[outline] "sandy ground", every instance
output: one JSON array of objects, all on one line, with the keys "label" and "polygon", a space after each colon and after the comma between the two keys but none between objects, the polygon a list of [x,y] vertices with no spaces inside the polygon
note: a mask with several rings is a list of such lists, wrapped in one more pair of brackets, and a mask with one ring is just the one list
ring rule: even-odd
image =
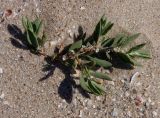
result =
[{"label": "sandy ground", "polygon": [[[85,118],[110,118],[114,117],[121,118],[160,118],[160,73],[159,69],[160,65],[160,5],[160,0],[83,0],[0,0],[0,14],[7,9],[11,9],[14,13],[0,24],[0,94],[0,118],[76,118],[80,117]],[[137,68],[131,71],[118,69],[114,68],[114,72],[109,75],[115,80],[112,82],[106,82],[106,95],[98,97],[91,95],[84,95],[82,91],[75,85],[76,82],[72,81],[59,69],[55,69],[54,74],[47,79],[40,82],[39,80],[44,77],[47,73],[42,71],[42,68],[45,63],[43,56],[39,57],[29,52],[24,45],[18,43],[16,42],[21,40],[21,33],[23,30],[21,22],[21,16],[27,16],[32,19],[37,15],[43,19],[45,24],[45,31],[47,32],[49,41],[53,41],[55,44],[63,40],[67,43],[73,41],[73,34],[77,32],[80,25],[88,35],[92,32],[95,25],[104,13],[115,25],[110,35],[120,32],[135,33],[139,32],[142,34],[139,38],[137,42],[148,42],[148,48],[152,53],[152,59],[143,61],[144,65],[142,68]],[[139,72],[140,76],[131,82],[129,82],[130,77],[136,72]],[[143,102],[138,106],[135,103],[138,98]],[[49,48],[47,52],[52,53],[53,48]],[[17,28],[13,27],[13,23]]]}]

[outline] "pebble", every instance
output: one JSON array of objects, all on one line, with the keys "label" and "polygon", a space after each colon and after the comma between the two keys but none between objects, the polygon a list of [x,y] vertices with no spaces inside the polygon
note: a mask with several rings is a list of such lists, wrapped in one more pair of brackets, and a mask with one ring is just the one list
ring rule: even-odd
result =
[{"label": "pebble", "polygon": [[120,80],[124,85],[125,81],[124,79],[123,79]]},{"label": "pebble", "polygon": [[148,102],[151,103],[153,101],[149,98],[148,97]]},{"label": "pebble", "polygon": [[155,106],[155,102],[151,102],[152,107],[154,104]]},{"label": "pebble", "polygon": [[55,46],[57,43],[57,41],[50,41],[49,43],[49,47]]},{"label": "pebble", "polygon": [[111,115],[114,117],[117,117],[118,115],[118,109],[116,108],[114,108]]},{"label": "pebble", "polygon": [[0,74],[3,74],[3,70],[4,69],[0,68]]},{"label": "pebble", "polygon": [[84,10],[87,9],[83,6],[79,8],[82,10]]},{"label": "pebble", "polygon": [[3,104],[10,106],[10,105],[8,101],[4,101]]},{"label": "pebble", "polygon": [[5,96],[3,92],[2,93],[0,96],[0,99],[4,99]]},{"label": "pebble", "polygon": [[152,112],[153,117],[156,117],[157,116],[157,112],[155,111]]},{"label": "pebble", "polygon": [[96,108],[95,104],[94,106],[93,104],[93,108]]},{"label": "pebble", "polygon": [[114,98],[111,100],[114,102],[117,100]]},{"label": "pebble", "polygon": [[108,81],[108,84],[114,86],[114,84],[115,86],[114,81]]},{"label": "pebble", "polygon": [[139,82],[134,86],[138,87],[142,86],[142,83]]},{"label": "pebble", "polygon": [[73,99],[73,104],[76,108],[77,104],[77,100],[75,99]]},{"label": "pebble", "polygon": [[146,108],[150,108],[149,107],[151,103],[152,102],[150,98],[149,97],[145,104]]},{"label": "pebble", "polygon": [[125,92],[125,97],[129,97],[130,94],[127,92]]},{"label": "pebble", "polygon": [[136,106],[140,106],[144,101],[142,97],[139,95],[140,96],[136,96],[135,101]]},{"label": "pebble", "polygon": [[67,33],[68,33],[70,38],[73,38],[74,35],[72,31],[70,30],[68,30]]},{"label": "pebble", "polygon": [[101,100],[100,96],[97,96],[96,98],[99,102]]},{"label": "pebble", "polygon": [[131,111],[128,111],[127,114],[129,117],[132,117],[132,115]]},{"label": "pebble", "polygon": [[81,109],[79,112],[79,117],[82,118],[83,116],[83,111]]},{"label": "pebble", "polygon": [[92,104],[92,100],[88,100],[87,104],[90,108],[91,107],[93,103]]}]

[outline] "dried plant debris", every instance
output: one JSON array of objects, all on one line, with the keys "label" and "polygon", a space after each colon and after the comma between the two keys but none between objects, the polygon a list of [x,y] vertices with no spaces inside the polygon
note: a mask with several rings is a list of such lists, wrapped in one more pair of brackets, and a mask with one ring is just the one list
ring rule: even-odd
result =
[{"label": "dried plant debris", "polygon": [[108,38],[106,35],[111,29],[113,27],[113,23],[110,22],[103,16],[97,24],[93,33],[90,37],[86,38],[86,34],[85,33],[80,37],[78,41],[77,41],[72,44],[65,46],[67,47],[61,46],[57,46],[53,55],[52,58],[55,62],[55,60],[59,61],[67,67],[72,69],[74,73],[72,77],[79,78],[79,79],[81,87],[88,92],[97,95],[101,95],[105,93],[105,89],[103,86],[103,81],[98,81],[98,79],[112,81],[112,79],[105,73],[98,71],[100,68],[107,69],[111,68],[112,66],[112,62],[114,58],[113,55],[115,55],[119,58],[125,63],[128,64],[133,67],[142,64],[139,64],[136,60],[137,56],[139,58],[145,58],[149,59],[151,58],[149,52],[146,51],[142,49],[146,44],[145,43],[137,45],[133,47],[124,52],[124,48],[129,45],[133,43],[133,42],[140,34],[138,33],[130,36],[122,34],[118,34],[118,35],[112,38]]},{"label": "dried plant debris", "polygon": [[44,45],[46,41],[46,36],[44,32],[43,33],[41,37],[39,35],[40,31],[42,27],[42,21],[38,18],[37,17],[34,21],[30,21],[27,17],[23,17],[22,19],[22,23],[25,30],[24,34],[25,36],[26,41],[28,46],[32,52],[40,54],[43,54],[43,52],[42,48]]}]

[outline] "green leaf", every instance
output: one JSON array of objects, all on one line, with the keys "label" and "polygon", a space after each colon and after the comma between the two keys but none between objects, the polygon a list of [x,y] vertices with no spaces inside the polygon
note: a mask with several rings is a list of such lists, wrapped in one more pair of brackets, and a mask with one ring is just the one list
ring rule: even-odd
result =
[{"label": "green leaf", "polygon": [[94,81],[92,81],[92,84],[100,91],[101,91],[102,94],[105,93],[105,89],[102,85],[97,83]]},{"label": "green leaf", "polygon": [[129,55],[119,52],[117,52],[117,54],[120,58],[120,60],[121,58],[123,62],[124,61],[126,63],[134,65],[134,62]]},{"label": "green leaf", "polygon": [[118,34],[114,39],[114,41],[112,45],[112,47],[117,47],[122,45],[123,43],[127,38],[124,34]]},{"label": "green leaf", "polygon": [[22,17],[22,24],[25,30],[27,30],[27,18],[26,17]]},{"label": "green leaf", "polygon": [[32,22],[31,24],[31,20],[30,22],[28,18],[27,21],[27,29],[33,32],[34,32]]},{"label": "green leaf", "polygon": [[105,80],[107,80],[111,81],[112,79],[110,77],[105,74],[100,72],[90,71],[90,74],[95,77],[98,78]]},{"label": "green leaf", "polygon": [[147,43],[143,43],[138,45],[137,45],[131,48],[127,53],[129,53],[137,51],[143,48],[146,44]]},{"label": "green leaf", "polygon": [[100,89],[97,89],[92,83],[94,82],[88,81],[88,84],[90,89],[92,93],[96,95],[100,95],[102,93],[98,90]]},{"label": "green leaf", "polygon": [[27,43],[31,43],[31,46],[36,50],[37,50],[39,46],[37,38],[35,34],[29,29],[28,31],[27,40],[28,38],[30,42]]},{"label": "green leaf", "polygon": [[135,57],[147,58],[150,59],[151,58],[149,52],[140,50],[137,51],[131,52],[130,51],[129,55]]},{"label": "green leaf", "polygon": [[109,47],[113,44],[114,40],[111,38],[105,40],[101,43],[102,47]]},{"label": "green leaf", "polygon": [[[123,47],[124,45],[123,44],[127,40],[128,37],[123,34],[118,35],[120,36],[119,40],[117,39],[118,41],[117,41],[117,46],[116,47]],[[117,38],[118,38],[118,37]]]},{"label": "green leaf", "polygon": [[108,33],[109,30],[113,27],[113,23],[109,22],[106,24],[105,25],[105,26],[103,30],[102,31],[101,35],[106,35],[104,34]]},{"label": "green leaf", "polygon": [[82,74],[80,77],[80,84],[83,89],[89,92],[92,92],[89,87],[88,83],[88,79],[84,77],[83,76]]},{"label": "green leaf", "polygon": [[38,35],[42,26],[42,22],[38,17],[36,20],[32,22],[33,26],[33,29],[36,35],[37,34]]},{"label": "green leaf", "polygon": [[123,41],[121,44],[122,48],[123,47],[127,45],[133,41],[137,38],[139,37],[140,33],[139,33],[129,36],[124,40]]},{"label": "green leaf", "polygon": [[26,32],[27,38],[27,42],[30,47],[32,44],[28,30]]},{"label": "green leaf", "polygon": [[90,56],[86,56],[97,65],[107,68],[111,67],[113,65],[111,63],[105,60],[99,59],[94,57],[94,58]]},{"label": "green leaf", "polygon": [[41,47],[43,47],[46,41],[47,38],[44,32],[41,39],[39,38],[38,37],[38,42]]},{"label": "green leaf", "polygon": [[102,18],[101,18],[97,25],[96,26],[96,27],[93,34],[92,41],[91,40],[92,44],[94,41],[97,42],[101,34],[101,28]]},{"label": "green leaf", "polygon": [[103,95],[101,94],[105,93],[105,89],[99,84],[98,84],[94,81],[89,80],[88,83],[90,90],[94,93],[92,94],[99,95]]},{"label": "green leaf", "polygon": [[70,52],[72,50],[81,48],[82,44],[82,40],[80,40],[72,44],[70,48],[69,47]]}]

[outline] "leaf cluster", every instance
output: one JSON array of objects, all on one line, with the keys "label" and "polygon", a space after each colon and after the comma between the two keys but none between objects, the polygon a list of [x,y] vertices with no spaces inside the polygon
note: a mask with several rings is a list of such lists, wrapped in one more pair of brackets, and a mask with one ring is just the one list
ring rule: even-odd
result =
[{"label": "leaf cluster", "polygon": [[107,35],[108,31],[113,27],[113,23],[109,22],[103,15],[102,17],[96,26],[94,31],[92,35],[90,37],[86,38],[86,34],[83,34],[79,40],[61,49],[57,47],[53,57],[53,60],[58,60],[62,62],[65,65],[74,70],[75,74],[73,74],[74,77],[78,77],[80,80],[80,84],[83,89],[90,93],[92,93],[96,95],[101,95],[105,93],[105,89],[102,84],[103,84],[103,80],[107,80],[109,81],[113,80],[105,73],[103,73],[99,70],[104,69],[108,69],[112,67],[112,63],[111,63],[113,58],[112,55],[115,54],[123,61],[128,64],[132,66],[140,65],[136,60],[137,57],[142,58],[150,58],[150,54],[142,48],[146,45],[145,43],[136,45],[137,46],[132,47],[126,51],[124,51],[124,48],[129,45],[132,44],[135,39],[137,39],[140,34],[136,34],[128,36],[129,35],[119,34],[113,38],[109,38]]},{"label": "leaf cluster", "polygon": [[39,34],[42,27],[42,21],[38,18],[37,17],[34,21],[30,21],[27,17],[23,17],[22,19],[22,23],[25,30],[25,34],[24,32],[26,40],[28,47],[32,50],[30,51],[37,52],[41,51],[41,47],[43,47],[46,40],[46,36],[44,32],[43,33],[43,34],[40,38]]}]

